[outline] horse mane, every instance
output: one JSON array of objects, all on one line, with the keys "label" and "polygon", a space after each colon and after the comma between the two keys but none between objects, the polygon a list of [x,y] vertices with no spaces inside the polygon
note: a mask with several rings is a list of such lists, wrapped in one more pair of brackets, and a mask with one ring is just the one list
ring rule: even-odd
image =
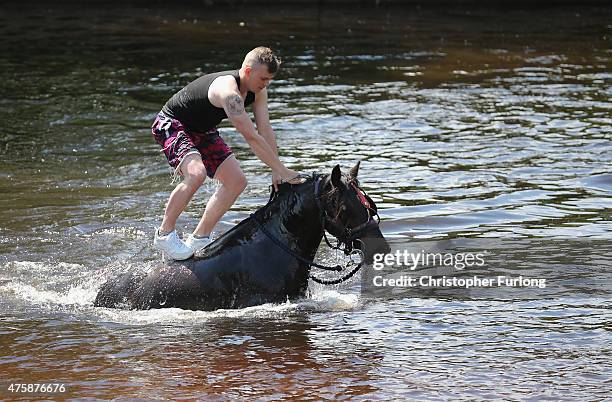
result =
[{"label": "horse mane", "polygon": [[279,185],[276,192],[271,185],[271,191],[269,199],[267,203],[259,208],[252,214],[221,235],[209,246],[204,249],[201,258],[205,258],[217,253],[220,249],[225,247],[229,243],[234,241],[236,237],[244,235],[251,231],[256,229],[257,225],[253,220],[254,216],[262,222],[266,221],[284,206],[292,194],[312,185],[322,174],[314,173],[302,183],[298,184],[283,183]]}]

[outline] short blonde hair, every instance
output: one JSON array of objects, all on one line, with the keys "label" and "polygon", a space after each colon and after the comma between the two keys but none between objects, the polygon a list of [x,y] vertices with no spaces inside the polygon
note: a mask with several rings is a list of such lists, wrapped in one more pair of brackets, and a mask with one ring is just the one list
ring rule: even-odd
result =
[{"label": "short blonde hair", "polygon": [[266,65],[270,74],[275,74],[278,70],[282,61],[274,52],[271,48],[262,46],[255,48],[248,53],[247,54],[243,62],[243,67],[250,66],[248,67],[253,67],[255,63]]}]

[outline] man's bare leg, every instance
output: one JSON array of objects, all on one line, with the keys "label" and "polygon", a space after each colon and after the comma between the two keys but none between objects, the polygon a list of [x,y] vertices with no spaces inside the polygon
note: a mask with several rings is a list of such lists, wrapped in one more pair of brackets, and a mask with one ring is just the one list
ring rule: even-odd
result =
[{"label": "man's bare leg", "polygon": [[194,235],[201,236],[209,236],[212,230],[224,214],[228,211],[245,188],[247,184],[246,178],[240,167],[238,162],[232,154],[219,166],[215,174],[215,178],[221,182],[221,186],[216,190],[207,203],[204,213],[199,223],[194,232]]},{"label": "man's bare leg", "polygon": [[176,225],[177,219],[184,210],[195,193],[204,182],[206,177],[206,169],[202,162],[201,155],[196,153],[187,155],[180,166],[183,177],[183,181],[177,185],[171,194],[166,207],[164,217],[160,229],[163,232],[170,232],[174,230]]}]

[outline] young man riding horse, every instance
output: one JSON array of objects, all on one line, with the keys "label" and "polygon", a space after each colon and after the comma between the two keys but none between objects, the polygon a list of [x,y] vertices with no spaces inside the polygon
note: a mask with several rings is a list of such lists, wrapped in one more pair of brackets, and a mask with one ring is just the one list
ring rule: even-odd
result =
[{"label": "young man riding horse", "polygon": [[[374,202],[358,184],[359,163],[345,177],[337,166],[328,174],[315,173],[300,184],[283,184],[272,194],[268,203],[222,235],[199,256],[185,261],[157,263],[148,270],[130,269],[111,277],[101,288],[93,305],[101,307],[147,309],[156,308],[177,308],[195,310],[214,310],[222,308],[242,308],[265,303],[280,303],[305,297],[310,279],[322,284],[336,284],[348,279],[365,264],[372,263],[375,254],[390,252],[390,248],[378,226],[378,210]],[[333,248],[351,256],[357,249],[364,258],[356,264],[350,258],[343,267],[315,263],[317,251],[323,239]],[[332,277],[323,278],[320,270],[338,272]],[[327,238],[326,232],[338,239],[334,247]]]},{"label": "young man riding horse", "polygon": [[[272,180],[275,188],[283,181],[296,183],[297,172],[285,167],[279,158],[274,132],[269,121],[267,87],[279,69],[281,62],[271,49],[259,46],[247,54],[240,69],[207,74],[195,80],[179,91],[167,101],[153,123],[152,132],[155,139],[162,147],[169,163],[183,179],[170,195],[161,226],[156,230],[154,244],[160,250],[176,261],[187,259],[210,243],[210,234],[215,225],[234,203],[247,184],[246,178],[231,150],[219,135],[216,126],[227,117],[243,136],[256,156],[272,169]],[[175,229],[177,220],[199,187],[204,183],[206,176],[219,180],[221,184],[208,201],[203,215],[194,232],[183,242],[178,236]],[[252,103],[257,129],[244,108]]]}]

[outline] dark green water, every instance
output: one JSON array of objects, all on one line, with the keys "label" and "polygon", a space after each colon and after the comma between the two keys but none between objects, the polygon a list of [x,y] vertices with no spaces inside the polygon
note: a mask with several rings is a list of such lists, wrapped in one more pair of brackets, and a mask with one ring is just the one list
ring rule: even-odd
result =
[{"label": "dark green water", "polygon": [[[268,14],[264,9],[155,8],[25,4],[0,8],[0,78],[2,118],[0,124],[0,367],[3,385],[13,382],[65,383],[68,398],[248,399],[327,398],[442,400],[538,399],[603,400],[610,394],[610,292],[565,291],[552,298],[514,301],[417,297],[372,299],[360,296],[359,278],[335,289],[311,285],[311,297],[299,302],[209,313],[175,310],[138,312],[93,308],[96,291],[116,270],[148,267],[160,258],[150,244],[171,187],[171,173],[150,134],[151,121],[169,96],[202,73],[237,67],[248,49],[265,43],[278,49],[286,62],[270,89],[270,114],[285,164],[302,172],[327,171],[339,163],[345,170],[362,159],[361,182],[379,205],[383,231],[397,248],[418,240],[467,238],[549,240],[543,254],[578,272],[558,271],[566,279],[587,277],[609,286],[612,191],[611,13],[609,7],[499,8],[279,8]],[[270,175],[238,133],[226,125],[220,132],[239,158],[250,185],[215,231],[227,230],[267,200]],[[178,224],[185,233],[194,227],[214,186],[209,183],[200,191]],[[582,260],[569,259],[568,239],[599,245]],[[509,251],[508,261],[522,261],[524,250]],[[322,247],[319,259],[330,261],[334,254]]]}]

